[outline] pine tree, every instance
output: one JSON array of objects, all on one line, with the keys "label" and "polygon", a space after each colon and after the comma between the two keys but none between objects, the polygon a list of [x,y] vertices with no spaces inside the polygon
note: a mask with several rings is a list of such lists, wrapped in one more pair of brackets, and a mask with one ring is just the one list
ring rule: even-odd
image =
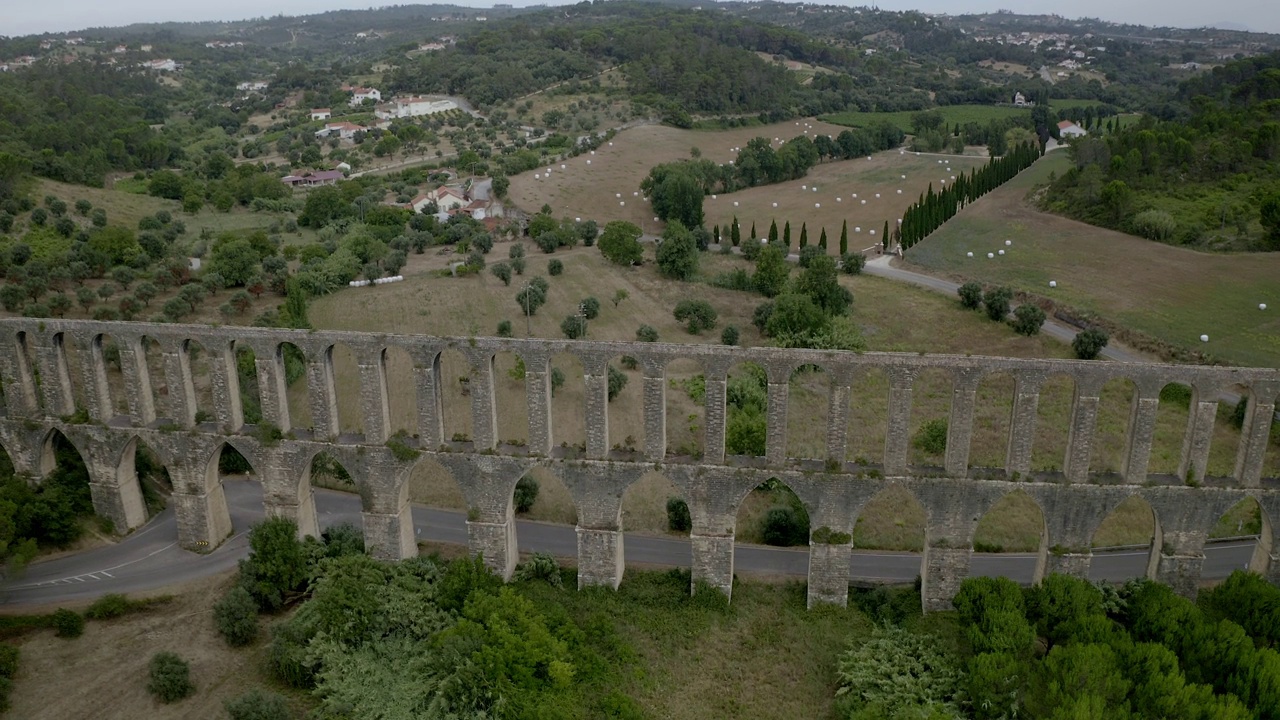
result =
[{"label": "pine tree", "polygon": [[789,221],[786,221],[784,226],[783,235],[783,243],[785,247],[789,250],[791,246],[791,230]]},{"label": "pine tree", "polygon": [[824,226],[821,230],[819,242],[819,246],[825,253],[828,248],[828,244],[827,235]]},{"label": "pine tree", "polygon": [[779,238],[778,232],[778,228],[776,224],[776,220],[772,220],[769,231],[768,240],[769,244],[776,244]]},{"label": "pine tree", "polygon": [[799,247],[802,248],[806,247],[808,243],[807,232],[807,223],[802,223],[802,227],[800,232]]},{"label": "pine tree", "polygon": [[847,219],[843,222],[839,248],[841,256],[848,254],[848,244]]},{"label": "pine tree", "polygon": [[740,227],[737,219],[735,215],[731,229],[731,242],[733,247],[738,247],[741,239],[740,234]]}]

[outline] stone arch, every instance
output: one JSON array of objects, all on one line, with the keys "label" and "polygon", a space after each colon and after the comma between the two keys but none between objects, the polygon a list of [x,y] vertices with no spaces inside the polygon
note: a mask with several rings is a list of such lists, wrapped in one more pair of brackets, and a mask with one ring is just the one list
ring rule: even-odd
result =
[{"label": "stone arch", "polygon": [[1135,382],[1126,376],[1108,379],[1099,389],[1096,424],[1090,456],[1089,473],[1096,475],[1118,477],[1125,465],[1128,435],[1131,431],[1131,409],[1139,390]]},{"label": "stone arch", "polygon": [[127,418],[129,411],[124,394],[119,389],[124,386],[124,382],[120,346],[109,333],[96,333],[90,341],[89,354],[89,371],[102,396],[98,401],[103,405],[100,409],[101,419],[110,424],[118,418]]},{"label": "stone arch", "polygon": [[663,366],[665,430],[665,455],[669,457],[684,457],[700,460],[703,456],[705,439],[706,397],[706,368],[694,358],[672,358]]},{"label": "stone arch", "polygon": [[1037,500],[1021,489],[1016,489],[1004,494],[982,514],[976,525],[972,544],[975,553],[998,554],[1030,553],[1035,555],[1036,561],[1031,580],[1036,583],[1044,574],[1046,556],[1049,544],[1048,526],[1043,510]]},{"label": "stone arch", "polygon": [[1194,393],[1193,389],[1188,383],[1170,382],[1160,387],[1159,398],[1148,464],[1148,475],[1175,477],[1181,459],[1182,447],[1186,433],[1190,407]]},{"label": "stone arch", "polygon": [[656,469],[647,470],[634,482],[628,485],[623,493],[621,505],[621,527],[630,532],[661,534],[671,533],[686,538],[690,529],[674,530],[669,528],[667,509],[668,500],[675,499],[684,501],[687,507],[689,501],[683,490],[664,473]]},{"label": "stone arch", "polygon": [[[557,454],[579,452],[584,455],[587,447],[585,366],[578,356],[569,352],[556,352],[550,359],[551,387],[551,412],[553,420],[552,453]],[[564,380],[557,388],[557,379],[561,376]]]},{"label": "stone arch", "polygon": [[789,371],[786,410],[786,457],[791,458],[826,460],[828,453],[828,425],[831,419],[831,394],[836,381],[831,368],[816,363],[799,365]]},{"label": "stone arch", "polygon": [[294,343],[286,341],[275,344],[274,350],[276,367],[280,368],[284,375],[282,384],[284,389],[288,411],[288,427],[293,428],[314,428],[315,423],[311,406],[312,391],[308,365],[311,360],[302,348]]},{"label": "stone arch", "polygon": [[471,366],[465,355],[455,348],[444,348],[436,357],[434,362],[440,382],[439,394],[443,420],[444,442],[470,442],[475,436],[470,390],[471,376]]},{"label": "stone arch", "polygon": [[56,396],[61,399],[64,407],[51,409],[58,415],[68,415],[87,409],[87,405],[82,374],[76,372],[82,365],[84,360],[76,343],[68,341],[66,333],[59,331],[50,336],[52,369],[55,376],[47,381],[57,383]]},{"label": "stone arch", "polygon": [[[203,466],[204,491],[212,501],[220,502],[225,508],[228,526],[227,532],[246,530],[246,527],[238,527],[230,511],[231,506],[270,509],[273,505],[269,499],[279,495],[290,496],[282,487],[271,487],[271,481],[261,472],[263,461],[255,446],[241,438],[228,436],[213,449]],[[315,535],[314,521],[309,524],[301,517],[295,517],[302,535]],[[214,517],[220,517],[224,509],[214,506],[211,513]],[[237,458],[247,464],[247,471],[234,464]],[[299,488],[295,497],[305,497]]]},{"label": "stone arch", "polygon": [[816,508],[805,502],[795,488],[783,477],[772,476],[751,489],[737,504],[735,519],[735,539],[743,543],[773,545],[783,547],[807,545],[809,537],[811,517]]},{"label": "stone arch", "polygon": [[382,348],[380,355],[385,385],[390,390],[387,394],[388,404],[387,411],[389,420],[388,435],[394,435],[398,433],[411,437],[419,437],[418,419],[419,413],[413,359],[408,351],[399,345],[391,344]]},{"label": "stone arch", "polygon": [[886,369],[878,367],[867,367],[856,372],[851,385],[846,458],[860,466],[880,468],[884,466],[884,453],[887,433],[889,393],[889,378]]},{"label": "stone arch", "polygon": [[[513,507],[517,512],[517,516],[523,519],[560,524],[572,525],[577,523],[580,517],[578,503],[561,477],[546,466],[538,465],[528,469],[511,487]],[[514,494],[519,481],[525,478],[529,478],[536,481],[538,489],[536,499],[529,510],[522,513],[515,507]]]},{"label": "stone arch", "polygon": [[87,463],[88,454],[82,444],[70,436],[59,427],[53,426],[43,433],[40,440],[37,470],[39,478],[43,479],[56,469],[57,463],[57,448],[58,444],[64,444],[74,450]]},{"label": "stone arch", "polygon": [[[170,394],[174,389],[170,388],[165,368],[165,361],[162,342],[160,339],[144,333],[138,339],[138,347],[141,354],[137,364],[139,371],[145,370],[145,380],[139,379],[139,392],[145,393],[149,392],[154,418],[150,424],[176,421],[171,412]],[[142,419],[137,420],[142,424]]]},{"label": "stone arch", "polygon": [[927,519],[924,504],[909,486],[900,482],[891,482],[873,495],[861,508],[855,520],[852,539],[854,547],[860,549],[922,551],[926,540]]},{"label": "stone arch", "polygon": [[921,370],[912,384],[909,432],[910,447],[908,452],[909,464],[918,467],[942,468],[944,464],[948,425],[955,380],[951,372],[941,368],[928,367]]},{"label": "stone arch", "polygon": [[742,458],[741,462],[758,462],[750,459],[766,457],[771,441],[768,424],[769,372],[763,365],[748,360],[736,362],[729,367],[727,374],[725,412],[725,457],[738,456]]},{"label": "stone arch", "polygon": [[423,454],[410,469],[405,487],[409,502],[433,508],[455,510],[466,512],[468,508],[468,502],[462,488],[450,469],[440,463],[431,454]]},{"label": "stone arch", "polygon": [[[1089,577],[1093,580],[1121,581],[1137,577],[1155,578],[1163,537],[1158,516],[1152,504],[1140,493],[1134,493],[1124,498],[1112,507],[1095,529],[1090,544],[1093,555]],[[1122,558],[1145,555],[1145,562],[1140,566]]]},{"label": "stone arch", "polygon": [[493,401],[496,412],[497,444],[526,448],[533,439],[530,435],[530,421],[528,361],[521,353],[510,350],[502,350],[494,353],[490,360],[493,374]]},{"label": "stone arch", "polygon": [[[607,392],[606,401],[609,453],[618,453],[618,459],[639,459],[643,457],[647,441],[645,422],[645,400],[643,372],[639,358],[618,354],[609,358],[604,365]],[[616,378],[622,378],[620,386]]]},{"label": "stone arch", "polygon": [[337,411],[336,425],[340,436],[358,436],[365,432],[361,395],[362,391],[359,362],[355,352],[350,346],[342,342],[335,342],[324,349],[324,363],[332,377],[334,397],[334,405]]},{"label": "stone arch", "polygon": [[[1065,472],[1064,461],[1067,451],[1074,397],[1079,388],[1075,378],[1063,372],[1047,376],[1039,387],[1035,419],[1036,425],[1030,455],[1030,468],[1033,473],[1059,474]],[[1010,433],[1010,446],[1019,433],[1018,418],[1011,414]],[[1018,408],[1018,398],[1015,397],[1014,414]]]},{"label": "stone arch", "polygon": [[979,381],[976,392],[969,457],[969,467],[993,470],[1003,468],[1005,461],[1011,426],[1011,418],[1015,388],[1015,378],[1011,372],[994,372],[986,375]]},{"label": "stone arch", "polygon": [[170,492],[170,499],[175,488],[165,458],[138,435],[133,435],[125,444],[114,464],[112,485],[119,497],[118,502],[123,511],[124,531],[142,525],[145,521],[159,512],[163,506],[160,491]]},{"label": "stone arch", "polygon": [[[236,374],[243,424],[256,425],[264,420],[264,398],[260,387],[256,369],[257,358],[256,352],[250,343],[236,339],[232,343],[233,370]],[[239,430],[242,428],[232,428],[232,430]]]},{"label": "stone arch", "polygon": [[189,375],[194,406],[192,412],[196,424],[202,424],[207,422],[216,423],[218,418],[213,389],[213,373],[210,365],[212,358],[208,350],[199,340],[189,338],[182,341],[181,351],[184,356]]},{"label": "stone arch", "polygon": [[[21,399],[20,404],[30,411],[38,412],[43,409],[40,387],[40,377],[35,370],[36,366],[31,345],[31,340],[26,330],[20,330],[14,334],[16,367],[14,371],[18,374],[15,379]],[[12,403],[14,396],[10,393],[6,393],[6,400]]]}]

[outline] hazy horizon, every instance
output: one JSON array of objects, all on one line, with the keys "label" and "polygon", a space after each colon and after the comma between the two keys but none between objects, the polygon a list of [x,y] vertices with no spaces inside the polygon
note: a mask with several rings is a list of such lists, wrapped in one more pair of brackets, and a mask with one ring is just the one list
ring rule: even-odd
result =
[{"label": "hazy horizon", "polygon": [[[10,6],[0,10],[0,35],[13,37],[84,30],[97,27],[116,27],[140,23],[234,21],[279,15],[309,15],[333,10],[377,8],[385,5],[367,5],[349,0],[226,0],[218,5],[175,6],[172,2],[157,0],[119,0],[108,5],[96,0],[54,0],[53,3]],[[1189,28],[1226,26],[1230,29],[1246,28],[1258,32],[1280,33],[1280,3],[1264,3],[1259,0],[1225,0],[1211,5],[1180,0],[1163,4],[1158,11],[1158,23],[1152,23],[1153,10],[1150,0],[1080,0],[1064,10],[1060,4],[1041,0],[988,0],[961,7],[943,0],[883,0],[869,5],[892,11],[915,10],[933,13],[962,14],[1008,10],[1022,14],[1056,14],[1070,18],[1092,17],[1113,22],[1152,26]],[[464,2],[447,3],[476,8],[490,8],[493,3]],[[511,4],[521,7],[537,3],[512,0]],[[860,6],[864,3],[831,3],[848,6]],[[573,4],[553,1],[550,5]]]}]

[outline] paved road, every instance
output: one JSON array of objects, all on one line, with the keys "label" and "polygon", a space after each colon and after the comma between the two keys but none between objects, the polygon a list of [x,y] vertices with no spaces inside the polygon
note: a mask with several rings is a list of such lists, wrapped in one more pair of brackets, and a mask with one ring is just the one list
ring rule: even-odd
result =
[{"label": "paved road", "polygon": [[[176,543],[176,528],[173,510],[168,508],[119,544],[34,564],[21,576],[0,586],[0,602],[9,607],[87,601],[109,592],[134,593],[178,584],[231,569],[248,551],[244,530],[262,517],[262,492],[256,481],[228,480],[225,487],[236,534],[213,552],[204,556],[181,549]],[[737,544],[734,569],[740,573],[804,578],[808,570],[808,552],[804,549],[786,549]],[[910,583],[920,572],[921,558],[916,553],[870,551],[854,553],[850,564],[854,580]],[[624,545],[626,563],[689,567],[691,558],[689,542],[682,538],[627,534]],[[576,531],[570,526],[518,520],[517,531],[521,551],[544,552],[567,558],[576,557]],[[412,512],[418,540],[464,545],[467,541],[465,518],[462,512],[413,506]],[[1010,577],[1019,582],[1030,583],[1037,559],[1033,554],[974,554],[972,574]],[[1096,553],[1091,572],[1094,579],[1121,580],[1144,574],[1148,555],[1144,550]],[[1206,547],[1205,578],[1220,578],[1248,564],[1254,548],[1254,541],[1234,541]],[[356,495],[317,489],[315,502],[322,527],[345,522],[359,523],[359,501]]]}]

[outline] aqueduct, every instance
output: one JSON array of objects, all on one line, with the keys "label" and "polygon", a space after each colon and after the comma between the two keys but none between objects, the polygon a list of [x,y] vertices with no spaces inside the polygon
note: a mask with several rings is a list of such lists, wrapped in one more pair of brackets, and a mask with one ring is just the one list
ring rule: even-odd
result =
[{"label": "aqueduct", "polygon": [[[1157,522],[1147,574],[1189,593],[1198,583],[1212,523],[1240,499],[1252,496],[1262,508],[1262,534],[1251,567],[1280,581],[1280,479],[1263,477],[1280,370],[1259,369],[638,343],[443,337],[138,323],[8,319],[0,321],[1,441],[20,473],[36,479],[52,470],[52,436],[61,432],[86,459],[95,510],[126,533],[147,520],[133,463],[138,441],[155,450],[171,478],[181,545],[205,551],[227,538],[232,528],[217,465],[224,444],[248,458],[261,481],[267,514],[295,518],[302,533],[318,531],[310,478],[311,458],[326,451],[348,468],[360,492],[365,543],[381,558],[402,558],[416,553],[407,489],[409,473],[419,462],[434,461],[451,473],[466,497],[469,546],[507,579],[518,561],[512,494],[517,480],[538,465],[562,478],[576,505],[579,585],[619,585],[624,571],[621,502],[625,490],[646,472],[658,471],[673,482],[690,505],[693,578],[732,591],[736,512],[744,497],[758,484],[775,477],[794,490],[812,517],[808,590],[810,602],[847,602],[852,531],[863,506],[879,491],[896,484],[912,492],[928,517],[921,573],[925,608],[945,608],[969,569],[976,523],[1000,498],[1017,489],[1027,493],[1043,511],[1045,526],[1037,572],[1089,573],[1090,539],[1105,515],[1133,494],[1149,502]],[[745,361],[758,363],[767,373],[767,433],[764,457],[726,456],[726,388],[730,367]],[[787,455],[788,378],[804,366],[819,366],[830,378],[824,458],[794,458]],[[667,448],[667,366],[678,359],[697,361],[706,377],[702,457],[678,457]],[[913,383],[925,371],[946,373],[952,385],[944,467],[909,466]],[[889,378],[883,462],[873,467],[845,460],[852,386],[861,373],[880,370]],[[995,372],[1013,376],[1014,386],[1004,468],[972,469],[969,461],[977,387]],[[1060,473],[1033,473],[1031,458],[1041,386],[1058,374],[1073,380],[1069,433]],[[642,375],[644,441],[637,450],[610,443],[607,363],[618,354],[635,358]],[[1123,377],[1135,385],[1120,473],[1090,473],[1101,387]],[[1160,389],[1174,381],[1193,389],[1177,476],[1148,473]],[[551,414],[551,361],[557,353],[575,356],[583,368],[585,447],[559,445]],[[526,445],[503,444],[498,436],[494,357],[512,352],[524,362],[528,421]],[[1226,391],[1249,398],[1231,477],[1206,475],[1219,397]],[[458,351],[469,366],[471,432],[465,440],[445,436],[441,355]],[[350,349],[359,371],[361,433],[339,433],[333,350],[338,343]],[[392,436],[389,398],[410,388],[389,386],[386,358],[393,349],[411,357],[417,432]],[[284,343],[296,345],[305,359],[310,427],[291,419],[285,382]],[[243,348],[252,349],[263,420],[258,426],[246,425],[236,362]],[[205,351],[213,412],[198,412],[192,356],[195,346]],[[122,383],[107,371],[118,362]]]}]

